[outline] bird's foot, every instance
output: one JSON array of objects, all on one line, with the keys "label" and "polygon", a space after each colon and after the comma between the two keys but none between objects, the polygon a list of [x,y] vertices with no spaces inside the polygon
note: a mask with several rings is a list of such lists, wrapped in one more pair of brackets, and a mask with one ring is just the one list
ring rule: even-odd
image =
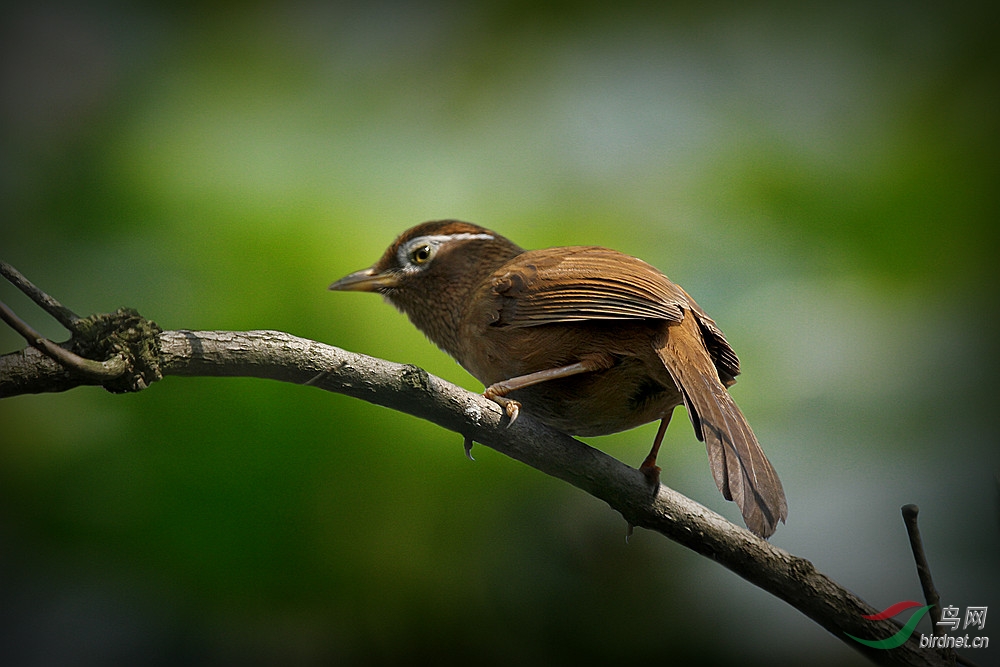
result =
[{"label": "bird's foot", "polygon": [[518,418],[520,411],[521,405],[518,401],[497,395],[490,391],[491,387],[484,392],[484,397],[488,398],[496,403],[501,407],[508,418],[507,427],[511,426]]},{"label": "bird's foot", "polygon": [[644,461],[639,470],[655,490],[660,484],[660,475],[661,469],[654,462]]}]

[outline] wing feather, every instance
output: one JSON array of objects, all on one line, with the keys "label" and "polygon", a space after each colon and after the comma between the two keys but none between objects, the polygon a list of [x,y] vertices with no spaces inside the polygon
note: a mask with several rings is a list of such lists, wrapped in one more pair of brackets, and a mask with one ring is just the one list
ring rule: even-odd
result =
[{"label": "wing feather", "polygon": [[558,322],[616,319],[656,319],[679,321],[683,316],[682,310],[689,307],[687,295],[661,273],[643,261],[615,251],[594,247],[571,247],[527,252],[517,257],[517,266],[501,268],[492,278],[491,290],[497,299],[496,325],[526,327]]}]

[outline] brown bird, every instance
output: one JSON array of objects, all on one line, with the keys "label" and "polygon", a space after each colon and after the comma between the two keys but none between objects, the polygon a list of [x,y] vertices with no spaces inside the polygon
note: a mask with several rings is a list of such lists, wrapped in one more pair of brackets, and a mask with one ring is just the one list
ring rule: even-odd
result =
[{"label": "brown bird", "polygon": [[486,386],[484,395],[502,405],[512,421],[521,408],[548,425],[572,435],[590,436],[614,433],[659,419],[660,425],[651,450],[640,468],[656,484],[659,478],[656,456],[674,408],[683,403],[699,440],[705,441],[714,480],[725,498],[736,502],[750,531],[767,538],[788,515],[782,484],[728,390],[739,373],[739,360],[717,326],[683,289],[646,262],[610,249],[588,246],[525,250],[493,231],[465,222],[446,220],[422,223],[401,234],[372,267],[350,274],[330,285],[331,290],[378,292],[409,317],[412,323]]}]

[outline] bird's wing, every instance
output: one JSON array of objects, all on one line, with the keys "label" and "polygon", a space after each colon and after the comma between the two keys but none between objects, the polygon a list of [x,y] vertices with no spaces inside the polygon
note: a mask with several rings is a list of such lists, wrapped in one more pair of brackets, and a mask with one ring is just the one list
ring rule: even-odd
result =
[{"label": "bird's wing", "polygon": [[720,330],[684,290],[646,262],[622,253],[605,248],[584,246],[552,248],[525,252],[495,272],[490,280],[490,291],[494,299],[493,326],[528,327],[554,323],[595,320],[646,319],[681,322],[687,310],[695,314],[704,336],[706,345],[719,370],[723,382],[728,386],[739,373],[739,361]]},{"label": "bird's wing", "polygon": [[599,247],[565,247],[529,251],[518,256],[513,264],[502,267],[491,278],[491,291],[496,297],[497,326],[525,327],[558,322],[583,321],[597,319],[660,319],[679,322],[683,317],[682,309],[687,307],[687,295],[661,273],[647,263],[627,255]]}]

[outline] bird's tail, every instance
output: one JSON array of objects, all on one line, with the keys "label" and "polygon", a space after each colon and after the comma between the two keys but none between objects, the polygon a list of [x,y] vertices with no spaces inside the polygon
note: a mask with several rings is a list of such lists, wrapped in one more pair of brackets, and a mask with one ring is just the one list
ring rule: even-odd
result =
[{"label": "bird's tail", "polygon": [[787,504],[781,483],[745,418],[723,384],[706,347],[695,315],[688,311],[682,321],[668,324],[666,336],[657,347],[657,352],[682,394],[684,403],[698,439],[705,442],[712,472],[718,488],[726,499],[734,501],[740,509],[747,527],[757,535],[766,538],[773,534],[780,519],[783,523],[787,516]]}]

